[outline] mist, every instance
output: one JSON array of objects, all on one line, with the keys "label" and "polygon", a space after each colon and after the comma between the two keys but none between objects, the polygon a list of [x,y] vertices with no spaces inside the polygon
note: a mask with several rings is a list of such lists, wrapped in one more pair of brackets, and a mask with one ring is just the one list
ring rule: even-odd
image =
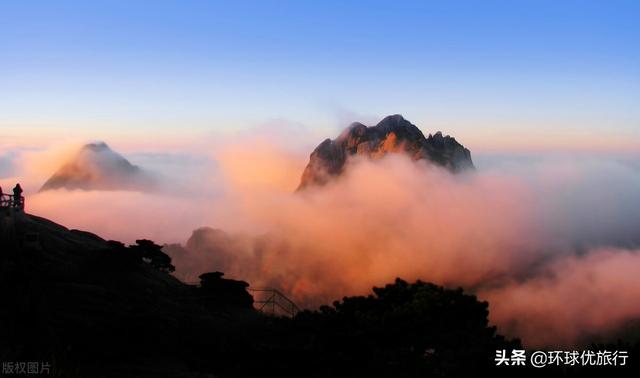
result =
[{"label": "mist", "polygon": [[520,335],[530,346],[561,346],[570,347],[578,343],[585,343],[595,340],[605,340],[608,333],[619,337],[628,323],[637,322],[640,311],[638,276],[640,269],[640,250],[608,249],[592,249],[580,256],[564,256],[546,265],[540,273],[522,282],[512,281],[502,284],[495,288],[480,290],[479,296],[490,302],[490,320],[501,327],[501,331],[511,335]]},{"label": "mist", "polygon": [[399,154],[372,161],[353,158],[343,176],[327,185],[294,193],[308,156],[274,137],[227,139],[211,152],[123,154],[134,163],[163,175],[162,190],[152,192],[58,190],[35,194],[35,190],[61,159],[52,159],[51,149],[10,156],[13,166],[0,178],[3,189],[18,179],[27,183],[27,210],[74,228],[86,229],[103,237],[129,242],[142,237],[169,244],[165,249],[173,258],[177,277],[193,282],[203,272],[219,270],[227,277],[245,280],[256,286],[276,286],[299,303],[311,308],[347,295],[365,294],[375,285],[382,285],[398,277],[408,280],[418,279],[452,287],[464,287],[490,303],[490,317],[501,333],[522,337],[526,345],[576,345],[592,334],[612,333],[640,315],[637,297],[638,248],[640,244],[640,176],[635,159],[623,160],[603,155],[570,156],[543,154],[518,160],[510,156],[481,160],[476,171],[456,175],[424,162],[414,162]]}]

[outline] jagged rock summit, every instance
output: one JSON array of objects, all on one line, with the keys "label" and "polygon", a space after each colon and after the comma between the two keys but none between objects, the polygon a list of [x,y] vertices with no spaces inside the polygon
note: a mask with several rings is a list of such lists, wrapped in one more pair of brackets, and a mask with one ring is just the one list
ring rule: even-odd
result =
[{"label": "jagged rock summit", "polygon": [[334,140],[327,139],[317,146],[310,156],[310,160],[303,173],[298,190],[315,185],[322,185],[343,172],[347,159],[351,156],[358,155],[370,158],[379,158],[388,153],[404,153],[408,155],[414,160],[424,159],[444,167],[453,172],[458,172],[474,168],[470,151],[450,136],[443,136],[440,131],[425,138],[420,129],[405,119],[401,115],[397,114],[386,117],[375,126],[366,126],[358,122],[353,123]]},{"label": "jagged rock summit", "polygon": [[122,156],[113,150],[104,142],[85,144],[73,158],[65,163],[45,182],[40,191],[64,188],[64,189],[99,190],[137,190],[144,191],[152,189],[155,185],[155,178],[149,173],[137,166],[132,164]]}]

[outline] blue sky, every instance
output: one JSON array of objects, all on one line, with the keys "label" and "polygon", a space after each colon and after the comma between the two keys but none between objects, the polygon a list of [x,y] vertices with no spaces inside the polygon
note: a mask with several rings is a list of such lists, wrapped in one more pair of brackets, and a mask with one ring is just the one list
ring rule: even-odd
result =
[{"label": "blue sky", "polygon": [[481,148],[531,142],[544,148],[544,139],[579,140],[580,147],[592,147],[589,141],[614,149],[640,147],[640,1],[266,1],[40,1],[13,1],[0,3],[0,125],[8,133],[18,130],[71,130],[86,134],[160,131],[170,133],[240,130],[277,119],[319,130],[333,130],[357,119],[372,120],[387,114],[400,113],[428,131],[439,128]]}]

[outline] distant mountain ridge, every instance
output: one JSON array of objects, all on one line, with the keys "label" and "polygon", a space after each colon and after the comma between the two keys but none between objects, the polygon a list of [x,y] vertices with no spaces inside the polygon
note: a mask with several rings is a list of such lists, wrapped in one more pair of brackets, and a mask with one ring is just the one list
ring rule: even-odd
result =
[{"label": "distant mountain ridge", "polygon": [[130,163],[127,159],[111,149],[103,142],[85,144],[72,159],[64,163],[43,185],[39,191],[43,191],[63,188],[67,189],[96,190],[149,190],[155,186],[155,180],[150,174],[139,167]]},{"label": "distant mountain ridge", "polygon": [[452,172],[458,172],[474,168],[470,151],[450,136],[443,136],[440,131],[426,138],[420,129],[405,119],[401,115],[397,114],[386,117],[375,126],[366,126],[358,122],[353,123],[334,140],[327,139],[317,146],[310,156],[310,160],[303,173],[298,190],[315,185],[322,185],[343,172],[347,159],[351,156],[357,155],[372,158],[379,158],[388,153],[404,153],[414,160],[427,160],[446,168]]}]

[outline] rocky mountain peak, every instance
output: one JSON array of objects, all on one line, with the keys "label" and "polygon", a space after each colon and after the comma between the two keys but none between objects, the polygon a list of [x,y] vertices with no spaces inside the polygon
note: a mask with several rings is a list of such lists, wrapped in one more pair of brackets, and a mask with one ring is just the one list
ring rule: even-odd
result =
[{"label": "rocky mountain peak", "polygon": [[81,151],[87,151],[94,152],[98,153],[104,151],[111,151],[110,147],[104,142],[100,141],[101,142],[89,143],[87,144],[82,147]]},{"label": "rocky mountain peak", "polygon": [[67,161],[43,184],[40,191],[56,189],[109,190],[146,190],[154,186],[155,180],[151,175],[137,166],[132,164],[120,154],[114,151],[104,142],[97,142],[84,145],[72,158]]},{"label": "rocky mountain peak", "polygon": [[348,127],[334,140],[327,139],[317,146],[310,156],[310,160],[304,172],[298,189],[313,185],[323,185],[334,177],[341,174],[349,157],[357,155],[369,158],[379,158],[389,153],[404,153],[408,155],[414,160],[427,160],[444,167],[453,172],[458,172],[468,169],[473,169],[470,151],[456,141],[454,137],[445,136],[439,131],[426,138],[420,129],[407,120],[402,115],[396,114],[385,117],[376,126],[366,126],[358,122],[354,122]]}]

